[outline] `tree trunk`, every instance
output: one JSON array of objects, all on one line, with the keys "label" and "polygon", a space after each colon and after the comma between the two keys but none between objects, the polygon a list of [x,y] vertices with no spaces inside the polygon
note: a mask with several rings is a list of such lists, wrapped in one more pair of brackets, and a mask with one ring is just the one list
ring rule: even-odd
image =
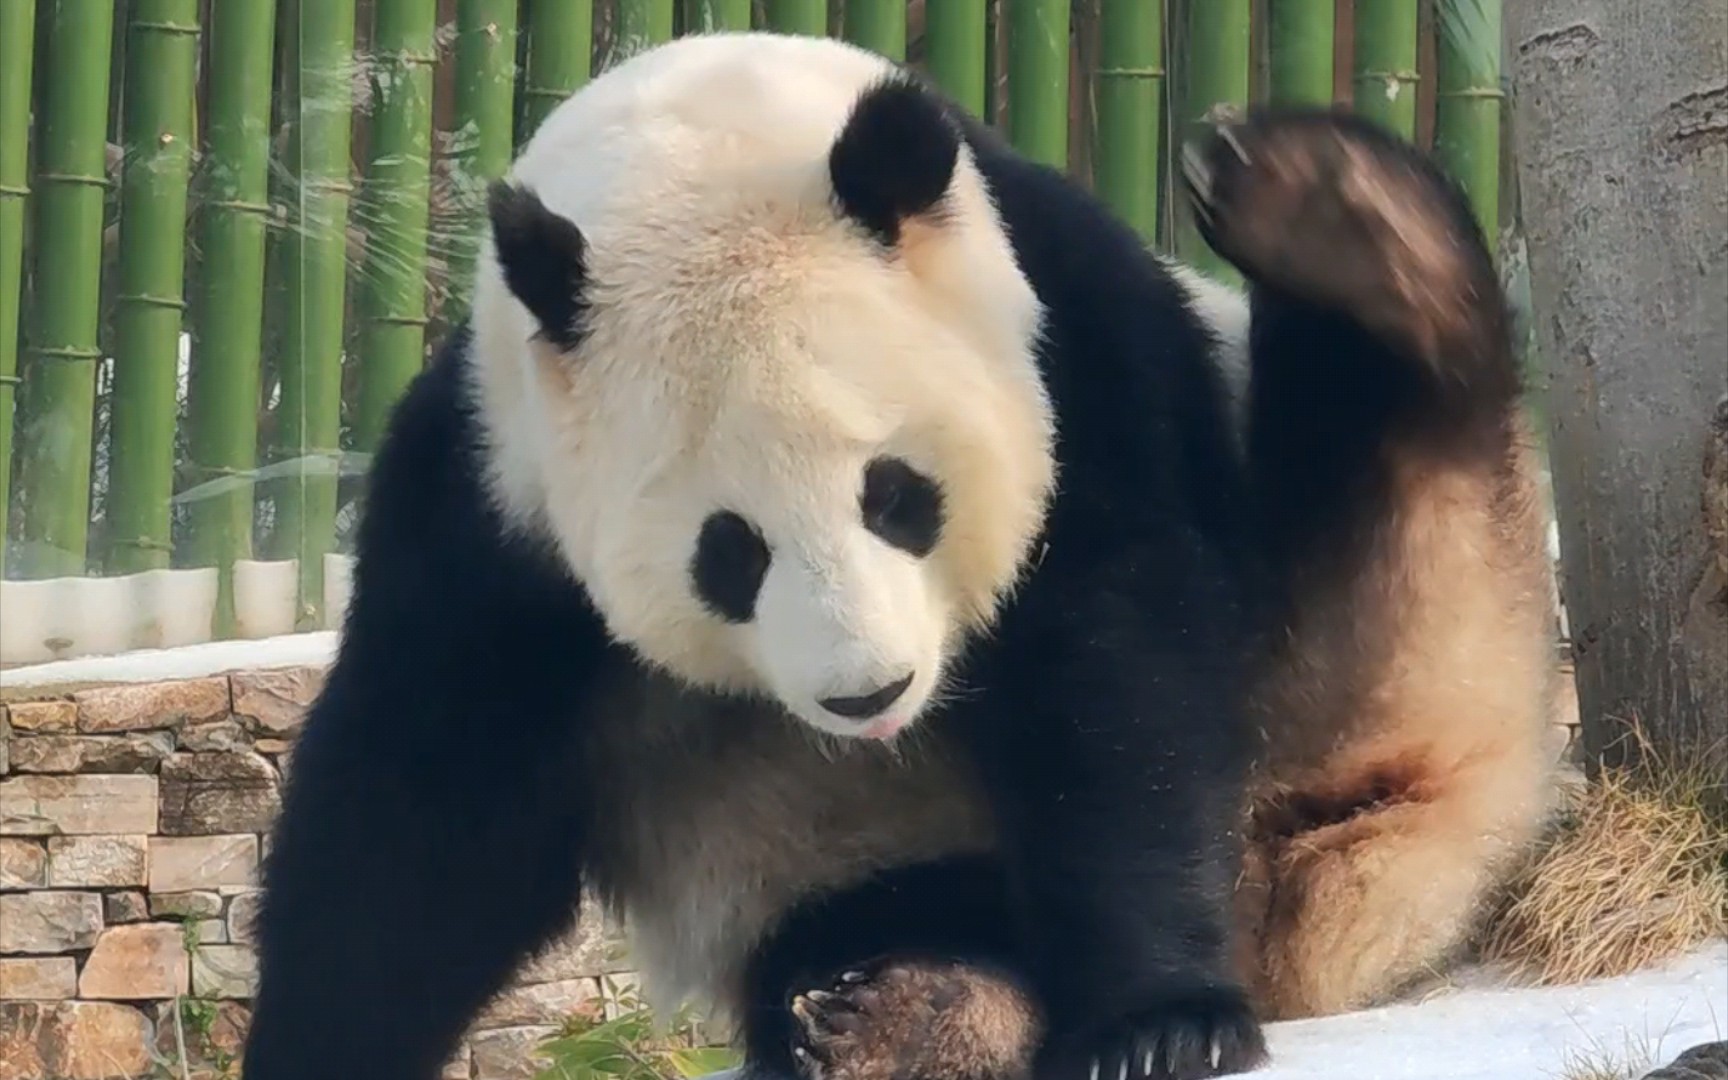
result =
[{"label": "tree trunk", "polygon": [[1523,0],[1505,6],[1516,101],[1515,134],[1540,352],[1548,372],[1554,481],[1562,544],[1562,581],[1575,650],[1587,751],[1617,760],[1627,724],[1639,722],[1657,748],[1670,754],[1709,745],[1719,768],[1728,767],[1728,584],[1706,523],[1707,488],[1728,478],[1706,479],[1705,460],[1718,403],[1728,389],[1728,23],[1719,0]]}]

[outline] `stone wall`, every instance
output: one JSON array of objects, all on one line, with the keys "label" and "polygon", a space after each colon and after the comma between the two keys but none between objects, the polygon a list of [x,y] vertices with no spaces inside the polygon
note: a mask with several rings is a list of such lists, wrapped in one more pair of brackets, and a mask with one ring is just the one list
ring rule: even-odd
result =
[{"label": "stone wall", "polygon": [[[162,682],[92,687],[0,705],[0,1080],[130,1080],[187,1074],[211,1080],[236,1073],[254,977],[251,918],[256,906],[257,872],[292,756],[293,736],[323,676],[318,668],[292,668]],[[619,942],[590,917],[522,977],[479,1021],[445,1075],[450,1080],[511,1080],[533,1076],[532,1047],[575,1012],[613,1010],[601,980],[630,985]],[[339,989],[332,988],[332,1008],[342,1008]]]}]

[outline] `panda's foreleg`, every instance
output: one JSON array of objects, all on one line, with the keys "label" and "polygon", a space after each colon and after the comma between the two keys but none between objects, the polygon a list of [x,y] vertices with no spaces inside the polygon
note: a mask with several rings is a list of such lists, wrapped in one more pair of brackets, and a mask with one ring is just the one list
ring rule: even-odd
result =
[{"label": "panda's foreleg", "polygon": [[1041,1012],[1023,977],[1009,968],[943,954],[894,953],[845,969],[822,986],[813,986],[792,998],[791,1011],[796,1027],[793,1044],[794,1065],[805,1080],[1030,1080],[1043,1026]]},{"label": "panda's foreleg", "polygon": [[885,870],[848,889],[807,897],[782,915],[754,951],[748,966],[743,1022],[748,1062],[765,1077],[801,1076],[808,1080],[1011,1080],[1024,1070],[1037,1027],[1028,996],[1020,992],[1024,964],[1001,861],[990,855],[958,855]]},{"label": "panda's foreleg", "polygon": [[489,507],[464,406],[460,362],[466,339],[456,334],[405,394],[373,464],[359,538],[355,584],[337,658],[300,731],[264,865],[257,937],[259,984],[243,1071],[249,1080],[434,1080],[470,1021],[522,960],[574,918],[587,812],[583,725],[603,683],[624,669],[578,586],[536,547],[509,539]]},{"label": "panda's foreleg", "polygon": [[1042,1080],[1225,1075],[1253,1068],[1266,1059],[1264,1041],[1232,962],[1229,908],[1239,862],[1235,829],[1251,747],[1242,698],[1247,644],[1236,569],[1211,543],[1168,522],[1118,517],[1114,526],[1135,542],[1090,550],[1084,538],[1104,533],[1055,525],[1049,554],[1003,628],[998,659],[983,678],[988,691],[968,704],[965,717],[996,810],[1027,969],[1049,1026],[1038,1069]]},{"label": "panda's foreleg", "polygon": [[[434,1080],[476,1013],[527,956],[569,924],[575,913],[581,825],[570,787],[580,782],[568,744],[515,709],[526,702],[503,686],[493,695],[379,697],[386,680],[339,671],[307,721],[269,853],[258,929],[261,981],[244,1067],[248,1080]],[[387,711],[403,717],[394,733],[368,723],[368,714]],[[488,737],[458,740],[459,730],[485,724]]]}]

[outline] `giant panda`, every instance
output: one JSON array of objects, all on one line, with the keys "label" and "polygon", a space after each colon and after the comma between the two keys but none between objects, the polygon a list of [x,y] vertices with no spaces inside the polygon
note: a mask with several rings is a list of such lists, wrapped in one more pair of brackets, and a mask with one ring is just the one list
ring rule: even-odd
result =
[{"label": "giant panda", "polygon": [[1189,155],[1185,180],[1204,236],[1250,283],[1241,295],[1159,258],[1079,185],[1022,157],[907,70],[836,40],[752,33],[685,37],[619,63],[556,108],[493,192],[471,315],[408,390],[374,459],[340,650],[303,728],[264,869],[247,1080],[432,1080],[483,1006],[595,896],[624,924],[654,1001],[693,1000],[737,1030],[751,1072],[812,1080],[1193,1077],[1249,1072],[1268,1060],[1262,1024],[1383,998],[1448,956],[1542,818],[1550,595],[1516,369],[1492,265],[1461,198],[1423,157],[1360,120],[1318,111],[1227,119]]}]

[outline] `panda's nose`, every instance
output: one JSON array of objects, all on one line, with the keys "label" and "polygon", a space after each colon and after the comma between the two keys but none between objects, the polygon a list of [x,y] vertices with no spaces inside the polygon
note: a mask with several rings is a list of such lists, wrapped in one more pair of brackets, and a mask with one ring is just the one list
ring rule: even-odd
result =
[{"label": "panda's nose", "polygon": [[872,718],[886,709],[901,697],[913,681],[914,673],[909,672],[898,680],[865,694],[854,696],[835,696],[819,699],[819,705],[831,712],[846,719],[862,720]]}]

